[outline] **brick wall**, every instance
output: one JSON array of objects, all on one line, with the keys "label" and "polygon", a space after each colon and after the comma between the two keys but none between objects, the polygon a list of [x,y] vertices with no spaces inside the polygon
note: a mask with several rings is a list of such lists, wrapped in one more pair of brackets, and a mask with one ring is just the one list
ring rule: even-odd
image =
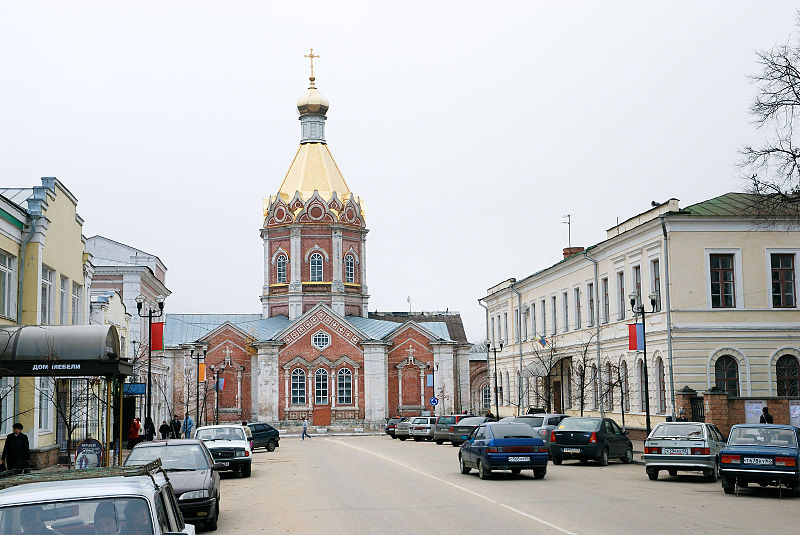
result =
[{"label": "brick wall", "polygon": [[50,446],[37,448],[32,448],[30,451],[30,469],[42,469],[47,467],[56,465],[58,463],[59,449],[58,445],[54,445]]}]

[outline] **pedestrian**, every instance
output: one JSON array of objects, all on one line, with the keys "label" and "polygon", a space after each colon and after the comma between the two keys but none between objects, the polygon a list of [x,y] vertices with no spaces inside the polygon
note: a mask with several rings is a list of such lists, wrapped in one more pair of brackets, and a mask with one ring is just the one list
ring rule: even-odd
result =
[{"label": "pedestrian", "polygon": [[310,434],[308,434],[308,421],[305,416],[303,418],[302,427],[302,431],[301,440],[304,440],[305,437],[312,438]]},{"label": "pedestrian", "polygon": [[677,419],[675,420],[678,422],[688,422],[688,421],[685,410],[682,408],[680,408],[679,415]]},{"label": "pedestrian", "polygon": [[156,433],[155,427],[151,417],[147,416],[145,420],[144,431],[145,436],[145,440],[149,441],[153,441]]},{"label": "pedestrian", "polygon": [[140,424],[138,418],[134,417],[131,421],[128,432],[128,449],[133,449],[139,441],[139,436]]},{"label": "pedestrian", "polygon": [[13,432],[7,436],[2,453],[2,463],[5,467],[5,470],[21,471],[26,472],[29,466],[29,457],[30,451],[28,437],[22,432],[23,426],[20,422],[13,423]]},{"label": "pedestrian", "polygon": [[495,418],[493,414],[490,410],[486,413],[485,417],[490,420],[494,420],[494,418]]},{"label": "pedestrian", "polygon": [[166,440],[169,436],[171,432],[171,426],[166,422],[168,421],[164,420],[161,425],[159,429],[159,432],[162,440]]},{"label": "pedestrian", "polygon": [[181,424],[177,414],[175,414],[171,422],[172,432],[173,438],[181,438]]},{"label": "pedestrian", "polygon": [[762,414],[760,418],[760,423],[765,424],[773,424],[773,416],[770,414],[767,406],[764,406],[762,410]]},{"label": "pedestrian", "polygon": [[242,421],[242,424],[241,424],[243,427],[247,427],[248,424],[247,421]]},{"label": "pedestrian", "polygon": [[184,417],[182,429],[183,433],[186,438],[191,438],[192,429],[194,425],[194,422],[191,417],[187,412]]}]

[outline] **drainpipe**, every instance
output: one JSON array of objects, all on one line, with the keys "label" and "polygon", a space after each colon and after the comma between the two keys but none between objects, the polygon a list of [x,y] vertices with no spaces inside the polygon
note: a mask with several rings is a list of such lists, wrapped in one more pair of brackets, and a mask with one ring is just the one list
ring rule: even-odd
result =
[{"label": "drainpipe", "polygon": [[[481,299],[478,299],[478,304],[485,309],[486,313],[486,341],[485,345],[487,346],[486,357],[486,361],[487,379],[488,381],[490,366],[490,362],[488,342],[490,341],[489,324],[489,310],[488,305],[484,304]],[[481,390],[481,402],[480,407],[483,408],[482,404],[483,402],[483,393]]]},{"label": "drainpipe", "polygon": [[521,411],[522,395],[522,385],[523,363],[523,354],[521,332],[522,310],[522,294],[515,288],[516,280],[511,284],[510,289],[518,296],[518,308],[517,331],[517,335],[519,350],[519,365],[518,390],[518,408],[517,415],[519,415]]},{"label": "drainpipe", "polygon": [[[584,250],[583,254],[585,258],[593,263],[594,271],[594,286],[595,292],[596,318],[592,318],[596,326],[596,353],[598,380],[598,389],[602,384],[602,368],[600,346],[600,310],[599,291],[598,268],[598,261],[591,257]],[[602,417],[605,417],[604,404],[600,391],[598,391],[598,398]]]},{"label": "drainpipe", "polygon": [[665,265],[665,289],[667,332],[667,341],[668,363],[670,378],[670,390],[672,405],[672,417],[674,422],[676,416],[675,409],[675,396],[674,379],[673,360],[672,337],[671,307],[670,300],[669,263],[668,250],[669,252],[669,244],[666,226],[666,213],[660,216],[663,235],[664,263]]},{"label": "drainpipe", "polygon": [[19,271],[18,284],[17,317],[17,324],[22,325],[23,286],[26,257],[26,249],[27,245],[36,233],[37,222],[40,215],[33,215],[32,213],[31,218],[32,220],[31,229],[28,235],[23,240],[21,246],[21,258]]}]

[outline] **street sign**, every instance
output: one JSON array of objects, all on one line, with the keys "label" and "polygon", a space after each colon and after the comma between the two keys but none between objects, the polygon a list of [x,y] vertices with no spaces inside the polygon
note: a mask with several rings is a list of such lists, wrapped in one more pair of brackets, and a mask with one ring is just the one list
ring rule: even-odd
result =
[{"label": "street sign", "polygon": [[438,404],[438,400],[436,397],[432,397],[431,399],[430,397],[430,404],[431,406],[435,406]]}]

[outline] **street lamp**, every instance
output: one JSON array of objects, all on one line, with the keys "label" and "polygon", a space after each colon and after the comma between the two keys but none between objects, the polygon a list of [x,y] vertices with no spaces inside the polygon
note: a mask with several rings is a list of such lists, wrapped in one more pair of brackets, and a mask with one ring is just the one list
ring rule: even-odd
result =
[{"label": "street lamp", "polygon": [[[201,355],[198,348],[198,353],[197,357],[194,356],[195,350],[193,347],[190,352],[190,358],[196,361],[196,426],[198,429],[201,425],[200,407],[199,398],[200,368],[200,361],[205,359],[206,355],[206,350],[204,347]],[[188,406],[187,411],[188,413]]]},{"label": "street lamp", "polygon": [[[638,293],[632,293],[629,295],[631,308],[635,315],[641,314],[642,318],[642,343],[643,359],[644,391],[646,419],[646,433],[648,437],[651,430],[649,392],[649,379],[647,362],[646,345],[645,325],[646,311],[644,305],[640,303],[640,297]],[[651,304],[651,309],[650,313],[655,312],[658,296],[656,293],[652,293],[648,296]],[[636,323],[636,318],[634,315],[634,323]]]},{"label": "street lamp", "polygon": [[154,426],[151,413],[152,399],[152,319],[161,317],[163,313],[165,296],[161,295],[157,296],[158,313],[154,313],[153,309],[148,305],[147,313],[143,314],[143,307],[145,299],[141,294],[135,298],[137,305],[137,312],[139,316],[148,318],[148,358],[147,381],[147,390],[146,417],[145,424],[149,418],[150,424]]},{"label": "street lamp", "polygon": [[[499,418],[499,402],[498,393],[497,370],[497,355],[498,347],[491,347],[491,342],[488,338],[485,342],[487,348],[487,352],[493,352],[494,358],[494,384],[495,400],[496,410],[495,419]],[[499,349],[502,353],[504,342],[501,338],[499,341]]]}]

